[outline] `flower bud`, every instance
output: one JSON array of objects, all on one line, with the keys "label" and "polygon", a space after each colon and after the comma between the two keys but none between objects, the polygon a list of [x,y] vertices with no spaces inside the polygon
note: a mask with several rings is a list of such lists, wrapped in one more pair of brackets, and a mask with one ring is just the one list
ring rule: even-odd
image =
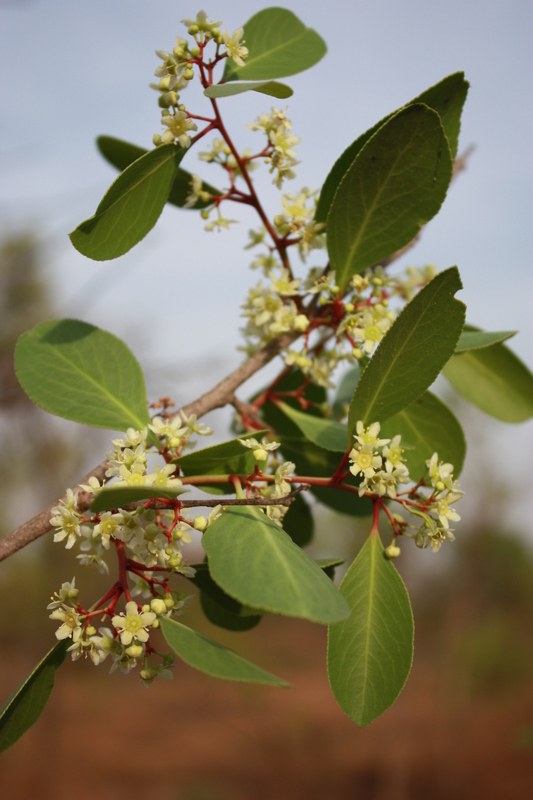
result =
[{"label": "flower bud", "polygon": [[153,598],[150,604],[151,610],[155,613],[160,615],[166,613],[167,607],[165,601],[161,598]]},{"label": "flower bud", "polygon": [[200,55],[200,48],[198,47],[194,47],[190,49],[190,51],[191,55],[195,56],[195,57]]},{"label": "flower bud", "polygon": [[148,604],[144,604],[142,607],[142,612],[144,612],[145,613],[150,611],[150,605]]},{"label": "flower bud", "polygon": [[159,527],[155,524],[151,522],[146,528],[144,532],[144,538],[149,541],[153,541],[160,531]]},{"label": "flower bud", "polygon": [[362,350],[359,348],[354,348],[352,351],[352,355],[358,360],[362,358],[363,356]]},{"label": "flower bud", "polygon": [[277,228],[279,228],[286,224],[286,221],[284,216],[280,214],[281,215],[276,215],[274,218],[274,223]]},{"label": "flower bud", "polygon": [[147,508],[143,510],[143,518],[148,522],[153,522],[155,518],[156,514],[155,510],[151,508]]},{"label": "flower bud", "polygon": [[162,95],[167,107],[173,106],[177,104],[178,100],[178,94],[174,91],[170,91]]},{"label": "flower bud", "polygon": [[87,636],[92,636],[96,634],[97,632],[96,628],[94,626],[90,625],[86,628],[86,632]]},{"label": "flower bud", "polygon": [[126,648],[126,654],[132,658],[137,658],[141,656],[143,652],[143,646],[139,644],[132,644]]},{"label": "flower bud", "polygon": [[167,592],[163,601],[164,602],[167,609],[173,608],[174,604],[174,598],[173,598],[171,593]]},{"label": "flower bud", "polygon": [[346,303],[345,306],[345,311],[348,313],[352,313],[354,310],[355,306],[351,303]]},{"label": "flower bud", "polygon": [[401,552],[400,548],[398,546],[391,544],[385,549],[385,553],[388,558],[390,559],[394,559],[400,556]]},{"label": "flower bud", "polygon": [[192,80],[194,76],[194,72],[192,68],[188,68],[184,70],[183,74],[183,78],[188,81]]},{"label": "flower bud", "polygon": [[195,35],[199,30],[199,26],[196,24],[192,24],[188,29],[188,33],[191,35]]},{"label": "flower bud", "polygon": [[294,330],[303,332],[308,328],[309,324],[309,319],[305,315],[301,314],[296,316],[293,322],[293,326]]},{"label": "flower bud", "polygon": [[207,521],[205,517],[203,516],[198,516],[194,519],[193,526],[196,530],[203,532],[206,529],[207,525]]},{"label": "flower bud", "polygon": [[216,38],[220,37],[221,34],[219,29],[215,27],[213,28],[211,28],[211,36],[214,38]]},{"label": "flower bud", "polygon": [[145,681],[150,681],[154,679],[156,674],[154,669],[145,669],[141,670],[140,675],[141,679]]},{"label": "flower bud", "polygon": [[160,624],[159,619],[156,618],[152,624],[151,627],[152,629],[156,629],[160,627]]},{"label": "flower bud", "polygon": [[162,144],[162,140],[161,135],[157,134],[154,134],[153,139],[152,138],[153,143],[156,147],[160,146]]},{"label": "flower bud", "polygon": [[263,461],[267,459],[268,457],[268,453],[265,449],[261,448],[255,448],[253,451],[253,455],[256,460],[259,461]]},{"label": "flower bud", "polygon": [[201,211],[201,215],[202,219],[206,220],[209,219],[209,211],[205,209]]}]

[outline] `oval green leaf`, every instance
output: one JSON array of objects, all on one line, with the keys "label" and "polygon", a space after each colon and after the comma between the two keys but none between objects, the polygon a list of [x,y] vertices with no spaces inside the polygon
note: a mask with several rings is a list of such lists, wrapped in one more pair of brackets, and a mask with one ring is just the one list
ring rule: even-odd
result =
[{"label": "oval green leaf", "polygon": [[348,445],[347,426],[340,423],[330,420],[306,414],[284,403],[280,402],[278,406],[298,427],[305,437],[317,445],[327,450],[339,453],[344,453]]},{"label": "oval green leaf", "polygon": [[516,335],[517,331],[493,332],[486,332],[475,330],[464,330],[457,343],[455,350],[455,354],[473,350],[481,349],[506,340]]},{"label": "oval green leaf", "polygon": [[140,430],[150,422],[147,406],[144,378],[140,365],[126,345],[113,335],[85,322],[67,319],[43,322],[20,337],[15,350],[15,370],[21,386],[34,403],[50,413],[91,426],[123,431],[130,427]]},{"label": "oval green leaf", "polygon": [[443,369],[443,373],[453,386],[463,397],[489,415],[501,421],[509,423],[519,423],[533,417],[533,375],[522,361],[501,342],[482,349],[471,350],[452,357]]},{"label": "oval green leaf", "polygon": [[433,382],[452,354],[464,326],[465,306],[453,296],[462,286],[457,267],[452,267],[436,276],[406,305],[382,340],[358,382],[350,407],[348,429],[352,435],[359,419],[367,425],[377,421],[382,423],[415,401]]},{"label": "oval green leaf", "polygon": [[244,606],[233,598],[226,594],[212,579],[207,562],[195,565],[196,575],[187,579],[200,590],[202,610],[211,623],[227,629],[237,631],[243,631],[254,627],[260,622],[261,617],[256,611]]},{"label": "oval green leaf", "polygon": [[54,646],[4,704],[0,710],[0,752],[4,751],[18,740],[38,719],[50,697],[54,684],[56,670],[65,660],[67,647],[73,642],[69,639],[59,642]]},{"label": "oval green leaf", "polygon": [[331,264],[336,272],[336,283],[343,289],[352,276],[374,265],[411,241],[418,232],[439,210],[445,198],[452,174],[453,165],[449,145],[438,114],[424,104],[414,104],[399,112],[387,122],[369,139],[344,176],[334,197],[327,219],[328,238],[327,243]]},{"label": "oval green leaf", "polygon": [[[238,438],[181,456],[178,460],[180,468],[185,476],[200,475],[248,475],[253,473],[256,462],[252,450],[243,446],[239,439],[261,438],[267,434],[268,429],[245,434]],[[232,483],[223,484],[197,484],[197,488],[211,494],[226,494],[235,492]]]},{"label": "oval green leaf", "polygon": [[244,41],[249,52],[244,66],[238,66],[230,57],[226,61],[223,77],[224,81],[245,80],[255,81],[282,78],[301,72],[313,66],[325,55],[327,48],[322,38],[312,29],[307,27],[289,10],[272,6],[257,13],[244,25]]},{"label": "oval green leaf", "polygon": [[403,454],[412,479],[416,481],[426,473],[426,460],[430,459],[434,452],[438,452],[440,460],[454,465],[454,477],[458,478],[461,473],[466,453],[466,442],[460,423],[448,407],[434,395],[426,391],[421,397],[385,422],[381,427],[380,436],[391,438],[399,433],[402,437],[401,445],[406,448]]},{"label": "oval green leaf", "polygon": [[333,693],[342,710],[360,727],[368,725],[394,703],[406,682],[412,664],[414,625],[408,593],[402,580],[393,565],[386,557],[378,534],[371,535],[343,579],[340,589],[351,608],[351,615],[347,620],[330,626],[328,633],[328,674]]},{"label": "oval green leaf", "polygon": [[289,688],[290,684],[277,677],[248,661],[239,655],[188,627],[176,621],[161,617],[160,621],[162,632],[168,644],[180,658],[192,667],[206,674],[219,679],[272,685]]},{"label": "oval green leaf", "polygon": [[293,542],[289,535],[269,519],[261,510],[250,507],[232,507],[207,528],[202,540],[209,562],[209,570],[214,581],[228,594],[246,605],[274,613],[303,618],[322,623],[344,619],[349,612],[346,603],[336,588],[317,565]]},{"label": "oval green leaf", "polygon": [[339,383],[336,396],[332,406],[333,414],[338,420],[347,416],[350,402],[353,396],[355,389],[360,378],[361,372],[360,366],[356,365],[345,373],[342,377]]},{"label": "oval green leaf", "polygon": [[[132,163],[148,152],[145,148],[138,146],[110,136],[99,136],[96,141],[99,150],[106,160],[121,171],[125,170]],[[198,198],[193,206],[185,206],[191,190],[192,175],[178,166],[170,191],[167,202],[181,208],[202,209],[212,204],[211,200],[204,201]],[[201,190],[215,196],[219,196],[221,192],[206,182],[202,182]]]},{"label": "oval green leaf", "polygon": [[[439,115],[450,146],[451,156],[455,159],[457,151],[462,109],[467,95],[469,84],[464,78],[464,72],[458,72],[447,77],[415,98],[404,106],[422,103],[436,111]],[[335,163],[327,177],[321,191],[315,217],[318,222],[325,222],[334,196],[341,181],[360,151],[373,134],[384,124],[402,109],[399,109],[381,120],[355,140],[343,153]]]},{"label": "oval green leaf", "polygon": [[168,199],[177,168],[186,151],[182,148],[173,144],[167,144],[151,150],[136,160],[120,174],[105,194],[93,216],[80,224],[69,236],[74,247],[85,256],[98,261],[114,259],[124,254],[144,238],[156,223]]},{"label": "oval green leaf", "polygon": [[293,95],[293,90],[287,85],[274,81],[241,81],[221,84],[217,84],[207,87],[204,91],[204,95],[210,98],[222,98],[237,95],[249,91],[254,91],[280,99],[285,99]]},{"label": "oval green leaf", "polygon": [[189,490],[185,488],[169,488],[153,486],[118,486],[112,485],[103,489],[98,494],[92,501],[90,507],[91,511],[95,512],[99,512],[121,508],[131,503],[152,499],[174,499]]},{"label": "oval green leaf", "polygon": [[308,504],[301,493],[294,497],[283,519],[283,528],[288,534],[296,545],[302,548],[309,544],[312,540],[314,535],[314,520],[312,512]]}]

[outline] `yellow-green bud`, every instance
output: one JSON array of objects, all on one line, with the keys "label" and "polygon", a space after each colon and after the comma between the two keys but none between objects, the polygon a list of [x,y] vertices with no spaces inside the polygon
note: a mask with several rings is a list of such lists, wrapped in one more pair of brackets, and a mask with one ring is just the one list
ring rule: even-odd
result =
[{"label": "yellow-green bud", "polygon": [[142,655],[143,651],[143,646],[139,644],[131,644],[125,651],[127,655],[133,658],[137,658]]},{"label": "yellow-green bud", "polygon": [[174,604],[174,599],[170,593],[166,593],[165,597],[163,601],[167,609],[173,608]]},{"label": "yellow-green bud", "polygon": [[167,610],[167,607],[164,600],[161,598],[152,598],[150,605],[152,611],[157,614],[165,614]]},{"label": "yellow-green bud", "polygon": [[199,26],[196,24],[192,24],[188,29],[188,33],[191,35],[195,35],[199,30]]},{"label": "yellow-green bud", "polygon": [[200,48],[198,47],[194,47],[190,49],[190,51],[191,55],[196,56],[200,55]]},{"label": "yellow-green bud", "polygon": [[86,628],[86,633],[88,636],[92,636],[96,634],[96,628],[93,626],[91,625]]},{"label": "yellow-green bud", "polygon": [[206,529],[207,525],[207,521],[205,517],[203,516],[198,516],[194,519],[193,526],[196,530],[203,532]]},{"label": "yellow-green bud", "polygon": [[141,670],[140,675],[141,679],[146,681],[153,680],[156,674],[154,670],[152,669],[145,669]]},{"label": "yellow-green bud", "polygon": [[176,567],[180,566],[182,558],[178,555],[172,556],[174,557],[169,558],[168,563],[170,567]]},{"label": "yellow-green bud", "polygon": [[172,547],[171,548],[170,546],[165,549],[165,554],[169,556],[173,556],[174,554]]},{"label": "yellow-green bud", "polygon": [[153,541],[155,537],[159,534],[160,530],[156,524],[152,523],[145,528],[144,534],[144,538],[149,541]]},{"label": "yellow-green bud", "polygon": [[144,612],[145,613],[150,611],[150,604],[144,604],[142,607],[142,612]]},{"label": "yellow-green bud", "polygon": [[151,624],[152,629],[156,629],[160,627],[160,624],[159,619],[156,618],[152,624],[152,626]]},{"label": "yellow-green bud", "polygon": [[183,74],[183,78],[188,81],[192,80],[194,76],[194,72],[192,68],[188,68],[184,70]]},{"label": "yellow-green bud", "polygon": [[143,518],[148,522],[153,522],[153,519],[154,521],[156,515],[155,510],[151,508],[148,508],[143,510]]},{"label": "yellow-green bud", "polygon": [[268,457],[268,451],[263,448],[255,448],[253,451],[253,455],[256,460],[259,461],[263,461],[267,459]]},{"label": "yellow-green bud", "polygon": [[167,107],[176,105],[178,101],[178,94],[174,91],[170,91],[164,94],[163,97],[167,105]]},{"label": "yellow-green bud", "polygon": [[170,104],[165,99],[168,93],[161,95],[158,99],[158,104],[160,108],[168,109],[168,108]]},{"label": "yellow-green bud", "polygon": [[352,351],[352,355],[357,359],[359,360],[360,359],[363,357],[363,353],[361,349],[359,348],[354,348]]},{"label": "yellow-green bud", "polygon": [[215,28],[211,28],[211,35],[212,37],[217,38],[221,36],[220,31],[218,28],[214,27]]},{"label": "yellow-green bud", "polygon": [[354,311],[355,307],[352,303],[346,303],[345,306],[345,310],[347,313],[351,313]]},{"label": "yellow-green bud", "polygon": [[274,223],[277,228],[279,228],[283,226],[286,222],[285,217],[282,215],[276,215],[274,218]]},{"label": "yellow-green bud", "polygon": [[178,110],[181,111],[185,111],[185,104],[182,103],[178,105]]},{"label": "yellow-green bud", "polygon": [[319,300],[319,304],[323,306],[327,304],[328,304],[329,301],[327,297],[323,296],[321,296]]},{"label": "yellow-green bud", "polygon": [[204,210],[201,211],[201,215],[202,219],[206,220],[209,219],[209,210],[204,209]]},{"label": "yellow-green bud", "polygon": [[330,290],[332,294],[338,294],[340,290],[340,287],[336,285],[333,285]]},{"label": "yellow-green bud", "polygon": [[391,544],[385,550],[386,555],[390,559],[394,559],[400,556],[401,552],[400,548],[398,546]]},{"label": "yellow-green bud", "polygon": [[160,146],[162,144],[162,140],[161,135],[157,134],[154,134],[153,139],[152,138],[153,143],[156,147]]},{"label": "yellow-green bud", "polygon": [[293,321],[293,328],[294,330],[303,332],[308,328],[309,324],[309,319],[305,315],[301,314],[302,315],[297,315]]}]

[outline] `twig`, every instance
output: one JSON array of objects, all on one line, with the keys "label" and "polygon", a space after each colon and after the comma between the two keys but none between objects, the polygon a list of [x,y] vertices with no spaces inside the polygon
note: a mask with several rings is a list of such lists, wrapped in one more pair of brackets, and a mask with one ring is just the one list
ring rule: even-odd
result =
[{"label": "twig", "polygon": [[[225,506],[290,506],[295,497],[302,491],[309,489],[309,484],[301,484],[289,494],[280,498],[269,498],[259,497],[239,499],[231,498],[204,499],[179,501],[182,508],[192,508]],[[127,510],[134,510],[140,506],[144,506],[146,501],[135,502],[121,507]],[[158,510],[168,509],[169,505],[162,503],[154,502],[148,507]]]}]

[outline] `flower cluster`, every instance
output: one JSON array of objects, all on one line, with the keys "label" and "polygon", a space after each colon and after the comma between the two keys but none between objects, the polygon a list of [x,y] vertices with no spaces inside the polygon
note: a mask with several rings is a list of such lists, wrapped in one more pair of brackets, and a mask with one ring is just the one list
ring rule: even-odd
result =
[{"label": "flower cluster", "polygon": [[284,179],[291,179],[295,177],[294,167],[298,164],[297,153],[294,148],[301,140],[291,132],[293,124],[288,120],[284,111],[271,107],[270,114],[265,113],[260,115],[255,122],[246,125],[251,131],[261,131],[266,134],[268,142],[265,163],[270,165],[270,174],[276,173],[273,182],[281,190]]},{"label": "flower cluster", "polygon": [[354,446],[350,453],[350,472],[357,477],[362,477],[359,487],[359,496],[369,493],[380,497],[387,496],[391,498],[396,498],[398,486],[409,482],[409,471],[404,461],[400,434],[391,439],[379,439],[380,425],[377,421],[365,428],[362,420],[356,423],[356,434],[354,438]]},{"label": "flower cluster", "polygon": [[449,522],[455,522],[460,520],[460,516],[451,505],[462,499],[464,494],[458,487],[457,482],[453,480],[453,464],[440,462],[436,451],[426,463],[428,470],[432,492],[423,510],[408,508],[411,512],[422,518],[423,522],[414,535],[415,543],[418,547],[423,548],[430,546],[433,552],[438,551],[446,539],[453,541],[455,537]]},{"label": "flower cluster", "polygon": [[[354,276],[341,299],[333,270],[311,269],[306,279],[294,278],[280,263],[267,246],[268,252],[255,258],[251,265],[252,269],[261,268],[268,282],[261,280],[250,290],[242,306],[242,315],[248,321],[243,331],[246,342],[244,349],[249,355],[283,333],[306,333],[299,350],[290,345],[284,352],[285,364],[297,366],[314,382],[327,388],[334,386],[332,375],[342,361],[351,364],[371,355],[394,321],[397,312],[391,307],[391,300],[397,298],[402,301],[432,278],[434,274],[433,266],[421,270],[410,268],[404,276],[394,277],[389,275],[379,266],[363,275]],[[275,223],[290,235],[292,230],[304,238],[307,231],[315,231],[316,240],[308,246],[322,246],[324,236],[314,228],[313,209],[306,209],[304,201],[313,195],[305,188],[299,195],[285,195],[284,214],[275,218]],[[264,229],[250,232],[251,241],[247,248],[264,245]]]}]

